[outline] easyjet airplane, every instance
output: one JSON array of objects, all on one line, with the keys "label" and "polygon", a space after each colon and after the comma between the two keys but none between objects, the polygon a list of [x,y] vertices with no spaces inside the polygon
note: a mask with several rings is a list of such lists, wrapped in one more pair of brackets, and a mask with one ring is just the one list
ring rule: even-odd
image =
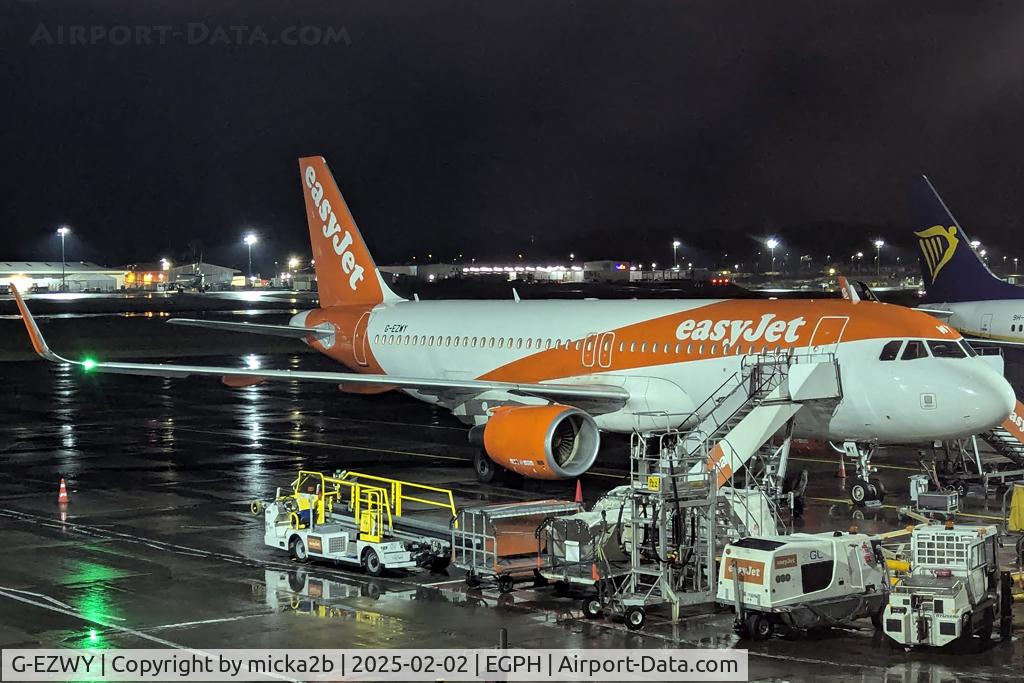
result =
[{"label": "easyjet airplane", "polygon": [[395,389],[446,408],[468,425],[485,449],[476,459],[477,472],[485,481],[499,466],[533,478],[577,478],[595,463],[601,430],[625,433],[691,425],[703,416],[694,412],[753,354],[834,352],[840,369],[843,396],[797,413],[795,433],[807,437],[855,443],[908,443],[970,436],[1003,422],[1014,407],[1014,393],[1000,372],[972,350],[954,330],[926,314],[884,303],[850,300],[407,301],[395,295],[383,281],[323,158],[310,156],[299,161],[321,307],[295,315],[287,326],[182,319],[170,322],[298,338],[346,367],[348,372],[316,372],[166,364],[70,361],[50,351],[20,296],[15,294],[36,351],[48,360],[75,364],[87,371],[171,377],[219,376],[235,387],[267,381],[316,381],[337,384],[342,391],[369,393]]}]

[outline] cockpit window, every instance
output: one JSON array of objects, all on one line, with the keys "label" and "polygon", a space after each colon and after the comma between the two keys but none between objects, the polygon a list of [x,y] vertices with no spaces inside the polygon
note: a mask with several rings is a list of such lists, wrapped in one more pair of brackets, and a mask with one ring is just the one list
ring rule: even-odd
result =
[{"label": "cockpit window", "polygon": [[898,357],[899,351],[902,344],[902,340],[894,340],[885,344],[880,354],[879,359],[881,361],[893,361]]},{"label": "cockpit window", "polygon": [[962,339],[960,342],[960,344],[966,353],[970,357],[976,357],[978,354],[973,348],[967,341]]},{"label": "cockpit window", "polygon": [[932,356],[939,358],[964,358],[966,354],[964,350],[954,341],[928,341],[927,343]]},{"label": "cockpit window", "polygon": [[911,360],[923,358],[926,358],[928,355],[923,342],[918,340],[909,340],[906,345],[900,360]]}]

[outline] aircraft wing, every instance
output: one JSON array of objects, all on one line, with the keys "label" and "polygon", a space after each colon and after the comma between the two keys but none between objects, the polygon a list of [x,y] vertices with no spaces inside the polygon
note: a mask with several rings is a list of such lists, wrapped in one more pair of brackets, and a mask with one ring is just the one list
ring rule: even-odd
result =
[{"label": "aircraft wing", "polygon": [[166,321],[170,324],[199,327],[225,331],[245,332],[247,333],[303,339],[307,337],[324,338],[334,335],[333,331],[324,329],[301,327],[286,325],[273,325],[242,322],[190,319],[184,318],[173,318]]},{"label": "aircraft wing", "polygon": [[629,397],[629,392],[621,387],[598,384],[523,383],[393,376],[376,374],[238,368],[221,366],[200,366],[159,363],[135,363],[103,362],[92,359],[76,361],[62,357],[51,350],[16,287],[10,288],[23,318],[33,347],[37,354],[50,361],[80,366],[85,372],[96,372],[176,378],[203,376],[273,381],[308,381],[371,387],[407,388],[430,393],[441,393],[453,391],[469,391],[476,393],[487,391],[502,391],[514,394],[564,399],[592,399],[615,402],[621,406]]}]

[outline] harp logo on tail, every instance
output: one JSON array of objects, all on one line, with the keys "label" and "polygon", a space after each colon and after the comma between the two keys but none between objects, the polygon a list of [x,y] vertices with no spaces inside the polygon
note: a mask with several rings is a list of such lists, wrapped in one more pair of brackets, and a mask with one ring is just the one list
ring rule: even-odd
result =
[{"label": "harp logo on tail", "polygon": [[919,238],[919,245],[922,251],[925,263],[929,271],[930,279],[934,283],[939,273],[946,264],[951,260],[960,241],[956,235],[957,231],[957,226],[945,227],[941,225],[936,225],[925,230],[913,233]]}]

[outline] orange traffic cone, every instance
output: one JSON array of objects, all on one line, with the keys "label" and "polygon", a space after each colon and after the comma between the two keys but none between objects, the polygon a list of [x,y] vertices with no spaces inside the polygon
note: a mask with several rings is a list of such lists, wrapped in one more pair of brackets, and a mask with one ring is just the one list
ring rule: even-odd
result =
[{"label": "orange traffic cone", "polygon": [[846,479],[845,457],[844,453],[840,455],[839,469],[837,473],[837,477],[841,479]]},{"label": "orange traffic cone", "polygon": [[61,478],[60,482],[58,498],[58,504],[65,505],[69,503],[69,498],[64,478]]},{"label": "orange traffic cone", "polygon": [[577,479],[576,488],[574,502],[579,503],[583,503],[583,497],[582,493],[581,482]]}]

